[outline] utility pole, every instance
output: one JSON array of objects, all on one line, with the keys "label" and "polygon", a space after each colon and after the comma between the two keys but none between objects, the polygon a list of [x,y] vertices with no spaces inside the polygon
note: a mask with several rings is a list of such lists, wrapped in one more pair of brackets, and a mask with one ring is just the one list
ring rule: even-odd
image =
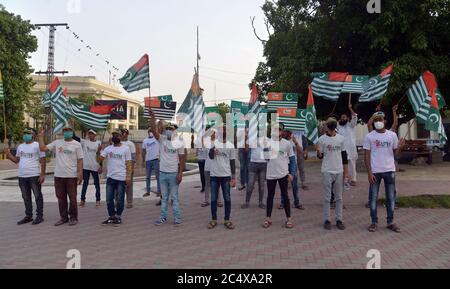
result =
[{"label": "utility pole", "polygon": [[[38,29],[41,29],[41,27],[49,27],[49,33],[48,56],[48,60],[47,71],[39,71],[35,73],[38,75],[47,75],[46,90],[48,91],[50,86],[54,79],[54,74],[61,74],[63,75],[69,72],[67,71],[55,71],[55,34],[57,27],[63,26],[67,29],[69,29],[68,23],[51,23],[49,24],[37,24],[33,25]],[[46,122],[49,129],[47,129],[47,137],[49,141],[53,141],[53,121],[51,111],[51,107],[45,107],[45,113],[48,117],[48,120]]]},{"label": "utility pole", "polygon": [[55,37],[56,27],[63,26],[67,28],[65,29],[69,29],[69,27],[67,23],[55,23],[51,24],[34,24],[36,25],[33,25],[39,29],[41,29],[41,27],[48,27],[49,29],[49,33],[48,56],[48,60],[47,71],[39,71],[35,74],[42,75],[40,74],[47,75],[47,82],[46,87],[48,91],[48,89],[53,81],[55,73],[56,74],[65,74],[69,72],[67,71],[55,71]]}]

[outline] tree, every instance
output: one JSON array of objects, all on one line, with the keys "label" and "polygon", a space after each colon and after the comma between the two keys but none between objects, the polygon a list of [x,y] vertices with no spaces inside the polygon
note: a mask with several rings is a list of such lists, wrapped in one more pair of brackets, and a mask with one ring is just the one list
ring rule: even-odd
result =
[{"label": "tree", "polygon": [[219,110],[219,112],[222,118],[224,124],[225,122],[226,124],[226,116],[229,112],[230,114],[231,109],[229,105],[223,102],[224,103],[219,103],[217,106]]},{"label": "tree", "polygon": [[42,104],[42,99],[44,92],[40,91],[41,92],[30,93],[26,101],[26,106],[25,111],[29,116],[29,117],[33,118],[35,122],[34,124],[34,128],[37,129],[44,123],[45,119],[45,110],[43,105]]},{"label": "tree", "polygon": [[[275,1],[267,0],[262,8],[273,31],[270,35],[268,41],[263,43],[266,61],[258,66],[255,79],[264,91],[296,92],[306,95],[307,87],[311,81],[310,72],[326,72],[337,71],[374,76],[390,63],[395,63],[394,73],[389,89],[382,102],[383,106],[389,107],[401,100],[400,111],[405,116],[403,123],[415,116],[405,96],[407,90],[425,70],[430,70],[437,76],[441,91],[448,103],[450,92],[450,56],[448,50],[450,46],[449,5],[448,0],[418,0],[384,1],[381,14],[369,14],[366,10],[367,0],[283,0]],[[363,120],[367,121],[379,103],[357,104],[355,95],[355,106]],[[323,119],[327,117],[335,104],[316,98],[318,117]],[[341,95],[342,100],[337,104],[336,113],[347,112],[348,95]],[[299,107],[304,107],[307,97],[303,97]]]},{"label": "tree", "polygon": [[138,112],[139,124],[139,130],[147,130],[149,127],[149,120],[145,118],[144,117],[144,107],[140,105],[139,108]]},{"label": "tree", "polygon": [[[7,134],[7,137],[16,140],[21,139],[24,126],[24,115],[25,107],[32,85],[32,81],[29,76],[32,70],[27,62],[29,55],[37,49],[37,39],[31,34],[33,27],[29,21],[25,21],[19,16],[6,11],[4,7],[0,4],[0,69],[2,73],[5,98]],[[3,127],[3,114],[0,114],[0,121]],[[0,136],[2,140],[4,137],[4,132],[2,128]]]}]

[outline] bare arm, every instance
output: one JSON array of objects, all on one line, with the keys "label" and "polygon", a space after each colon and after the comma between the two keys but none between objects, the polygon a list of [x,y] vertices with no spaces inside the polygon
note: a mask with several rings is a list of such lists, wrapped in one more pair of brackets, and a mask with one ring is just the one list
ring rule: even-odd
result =
[{"label": "bare arm", "polygon": [[149,108],[150,122],[150,128],[152,133],[157,140],[161,139],[160,138],[160,134],[156,127],[155,117],[154,112],[150,109]]},{"label": "bare arm", "polygon": [[20,158],[13,155],[11,153],[9,148],[5,148],[4,153],[7,159],[11,160],[13,163],[18,164],[20,160]]},{"label": "bare arm", "polygon": [[44,130],[42,129],[39,131],[38,138],[40,151],[44,152],[48,152],[49,150],[47,146],[45,145],[44,136]]},{"label": "bare arm", "polygon": [[369,120],[367,124],[368,129],[369,133],[373,131],[374,130],[373,127],[374,117],[372,116]]},{"label": "bare arm", "polygon": [[78,159],[77,161],[77,165],[78,185],[80,185],[83,179],[83,159]]},{"label": "bare arm", "polygon": [[395,105],[392,110],[393,112],[393,123],[391,129],[391,131],[395,132],[396,133],[397,133],[398,127],[398,115],[397,113],[398,105]]}]

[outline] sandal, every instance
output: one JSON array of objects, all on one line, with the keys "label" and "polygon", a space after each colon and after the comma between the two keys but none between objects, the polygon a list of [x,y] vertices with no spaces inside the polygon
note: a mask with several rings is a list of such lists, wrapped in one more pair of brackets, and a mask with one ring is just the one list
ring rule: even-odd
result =
[{"label": "sandal", "polygon": [[290,229],[292,229],[294,226],[292,222],[290,221],[286,221],[285,226],[285,228]]},{"label": "sandal", "polygon": [[377,231],[378,226],[376,225],[378,224],[371,224],[368,229],[370,231],[368,232],[373,232]]},{"label": "sandal", "polygon": [[209,229],[214,229],[217,225],[217,221],[213,220],[211,221],[210,221],[207,227]]},{"label": "sandal", "polygon": [[399,227],[395,224],[391,224],[387,226],[388,229],[392,231],[397,233],[401,233],[401,231]]},{"label": "sandal", "polygon": [[231,221],[225,221],[224,226],[228,229],[233,230],[235,227]]},{"label": "sandal", "polygon": [[205,207],[209,206],[209,202],[203,202],[201,205],[201,207]]},{"label": "sandal", "polygon": [[265,220],[262,226],[263,226],[263,228],[267,229],[268,228],[272,225],[272,221],[266,220]]}]

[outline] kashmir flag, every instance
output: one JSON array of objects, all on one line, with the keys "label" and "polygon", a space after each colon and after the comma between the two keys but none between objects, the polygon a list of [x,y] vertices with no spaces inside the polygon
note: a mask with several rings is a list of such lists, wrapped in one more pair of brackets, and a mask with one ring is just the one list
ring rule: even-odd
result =
[{"label": "kashmir flag", "polygon": [[149,57],[146,53],[139,61],[130,68],[128,70],[124,76],[119,80],[124,89],[129,93],[141,90],[146,88],[150,88],[149,60]]},{"label": "kashmir flag", "polygon": [[393,72],[394,65],[392,64],[382,71],[380,75],[373,77],[367,81],[363,84],[364,88],[364,92],[359,99],[360,102],[367,102],[378,101],[382,99],[386,92],[387,92],[391,76]]},{"label": "kashmir flag", "polygon": [[0,101],[3,101],[4,99],[4,93],[3,84],[1,70],[0,73]]},{"label": "kashmir flag", "polygon": [[278,111],[278,108],[282,107],[283,108],[297,108],[298,106],[299,95],[296,93],[269,93],[267,99],[267,110],[270,111]]},{"label": "kashmir flag", "polygon": [[327,100],[334,101],[334,102],[338,101],[340,95],[343,91],[344,84],[349,74],[350,73],[336,72],[330,72],[328,73],[313,73],[312,89],[315,96],[321,97]]},{"label": "kashmir flag", "polygon": [[343,84],[342,93],[352,93],[361,94],[364,92],[364,88],[363,84],[365,83],[369,80],[369,76],[365,75],[348,75],[345,80]]},{"label": "kashmir flag", "polygon": [[[167,98],[153,97],[146,97],[145,100],[144,117],[146,117],[146,111],[149,119],[149,108],[153,111],[155,118],[163,120],[168,120],[170,121],[174,117],[176,109],[176,102],[170,101],[164,101],[160,99],[165,99]],[[172,97],[169,98],[172,99]]]},{"label": "kashmir flag", "polygon": [[442,143],[447,143],[447,138],[439,110],[445,106],[445,102],[442,95],[439,91],[437,82],[434,74],[427,70],[412,86],[407,92],[409,101],[412,106],[417,118],[419,122],[425,124],[425,128],[428,130],[434,131],[439,133]]},{"label": "kashmir flag", "polygon": [[67,99],[65,95],[64,96],[64,91],[57,76],[49,88],[50,102],[56,120],[53,132],[55,134],[62,130],[67,123],[67,117],[66,113],[67,107]]},{"label": "kashmir flag", "polygon": [[67,109],[67,115],[72,117],[75,119],[87,128],[98,130],[104,130],[107,128],[108,122],[110,118],[110,114],[99,114],[91,112],[91,106],[86,105],[74,99],[69,98]]},{"label": "kashmir flag", "polygon": [[178,116],[179,129],[177,130],[184,132],[199,132],[203,131],[203,125],[204,111],[205,105],[203,101],[202,92],[199,83],[199,77],[197,73],[193,77],[191,87],[184,101],[178,111],[178,114],[183,114],[182,116]]},{"label": "kashmir flag", "polygon": [[315,144],[318,142],[319,135],[318,134],[318,124],[315,106],[313,94],[311,85],[309,85],[309,90],[306,110],[301,111],[301,116],[305,118],[306,130],[305,132],[308,139]]},{"label": "kashmir flag", "polygon": [[277,109],[278,117],[278,121],[283,124],[285,129],[295,131],[299,131],[306,132],[306,124],[305,120],[306,120],[302,115],[302,111],[301,109],[293,108],[287,108],[281,107]]}]

